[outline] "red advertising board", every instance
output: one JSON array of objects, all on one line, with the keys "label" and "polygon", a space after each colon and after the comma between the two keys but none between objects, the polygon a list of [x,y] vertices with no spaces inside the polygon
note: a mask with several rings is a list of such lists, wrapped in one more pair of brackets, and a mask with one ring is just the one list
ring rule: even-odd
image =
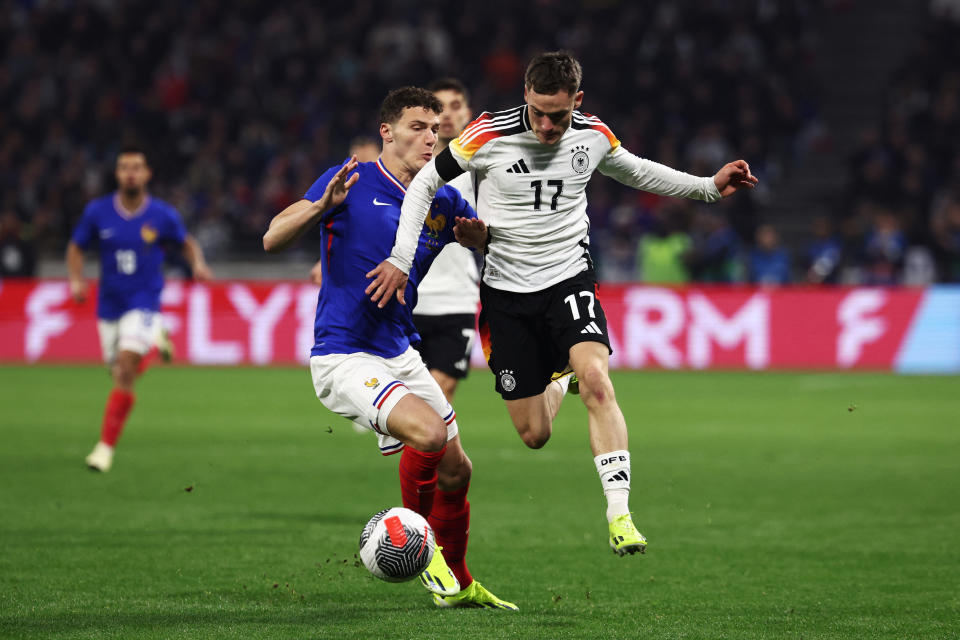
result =
[{"label": "red advertising board", "polygon": [[[677,289],[618,284],[601,286],[600,293],[614,350],[612,365],[618,368],[828,368],[892,369],[925,293],[924,289],[693,287]],[[307,362],[312,339],[317,288],[304,282],[223,282],[200,284],[170,281],[164,291],[161,310],[182,361],[198,364],[291,364]],[[0,282],[0,362],[87,362],[100,360],[94,290],[85,304],[72,303],[65,280],[7,280]]]}]

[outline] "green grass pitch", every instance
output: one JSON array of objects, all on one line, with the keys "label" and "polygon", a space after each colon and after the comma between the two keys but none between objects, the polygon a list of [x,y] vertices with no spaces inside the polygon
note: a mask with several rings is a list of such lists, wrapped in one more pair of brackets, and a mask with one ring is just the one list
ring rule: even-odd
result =
[{"label": "green grass pitch", "polygon": [[456,404],[465,446],[474,463],[469,561],[473,574],[496,593],[519,604],[520,613],[435,609],[419,583],[389,584],[375,580],[355,559],[358,534],[370,514],[400,502],[395,458],[381,458],[370,434],[358,434],[314,399],[307,369],[156,368],[138,383],[138,400],[109,475],[86,471],[82,460],[96,440],[109,381],[101,367],[4,367],[0,374],[0,638],[947,638],[960,636],[960,384],[954,377],[900,377],[878,374],[640,372],[613,376],[630,429],[633,464],[631,508],[650,545],[647,555],[618,558],[607,547],[602,493],[588,448],[584,409],[576,397],[566,398],[551,441],[540,452],[525,449],[509,422],[487,371],[475,371],[461,388]]}]

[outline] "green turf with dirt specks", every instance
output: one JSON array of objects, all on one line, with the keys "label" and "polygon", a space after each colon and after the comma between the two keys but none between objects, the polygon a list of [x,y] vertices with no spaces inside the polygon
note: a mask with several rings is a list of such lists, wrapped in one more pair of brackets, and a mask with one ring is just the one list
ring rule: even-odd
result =
[{"label": "green turf with dirt specks", "polygon": [[435,609],[419,583],[389,584],[374,579],[355,558],[358,534],[370,514],[400,502],[395,457],[381,458],[371,434],[359,434],[316,401],[306,369],[156,367],[137,385],[138,400],[110,474],[87,471],[82,460],[96,440],[109,382],[101,367],[4,367],[0,377],[0,638],[685,638],[948,638],[960,632],[960,378],[900,377],[879,374],[621,373],[613,379],[630,428],[633,462],[631,508],[650,545],[646,556],[615,557],[607,546],[602,493],[588,448],[584,409],[576,397],[567,397],[547,447],[528,451],[514,432],[487,371],[473,371],[455,403],[465,446],[474,464],[469,562],[475,576],[494,592],[520,605],[520,613]]}]

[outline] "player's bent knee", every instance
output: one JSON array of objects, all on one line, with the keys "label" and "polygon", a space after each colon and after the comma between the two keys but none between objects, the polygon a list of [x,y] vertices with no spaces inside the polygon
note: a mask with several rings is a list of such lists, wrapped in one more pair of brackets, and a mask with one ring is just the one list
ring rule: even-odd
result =
[{"label": "player's bent knee", "polygon": [[424,425],[424,428],[417,431],[407,436],[405,443],[420,451],[429,452],[436,452],[442,450],[446,444],[447,433],[446,426],[442,420],[438,420],[436,425]]},{"label": "player's bent knee", "polygon": [[614,396],[613,387],[608,375],[600,366],[591,366],[586,368],[582,377],[579,378],[580,388],[580,394],[584,404],[589,406],[593,404],[597,405],[614,401]]},{"label": "player's bent knee", "polygon": [[125,389],[132,387],[137,375],[137,368],[126,363],[119,362],[114,364],[112,371],[112,375],[114,382],[117,386]]}]

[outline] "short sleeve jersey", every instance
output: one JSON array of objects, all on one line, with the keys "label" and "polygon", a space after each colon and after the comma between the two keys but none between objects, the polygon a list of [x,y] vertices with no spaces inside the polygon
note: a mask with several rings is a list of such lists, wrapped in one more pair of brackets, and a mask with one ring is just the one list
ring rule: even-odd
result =
[{"label": "short sleeve jersey", "polygon": [[[322,232],[321,255],[323,274],[323,284],[319,293],[315,325],[315,342],[310,355],[322,355],[363,352],[389,358],[400,355],[411,345],[420,341],[412,319],[412,311],[417,301],[417,287],[436,256],[445,245],[455,241],[453,230],[456,217],[476,218],[475,212],[456,190],[445,186],[437,192],[420,234],[405,293],[406,305],[400,305],[394,297],[380,310],[364,291],[371,281],[365,275],[389,256],[395,240],[405,188],[379,160],[357,165],[358,180],[351,188],[344,202],[324,214],[320,222]],[[310,188],[303,198],[314,201],[320,198],[330,180],[341,167],[337,166],[328,170]]]},{"label": "short sleeve jersey", "polygon": [[98,248],[100,261],[100,282],[98,294],[98,317],[107,320],[117,319],[128,311],[136,309],[159,311],[160,297],[164,282],[162,268],[166,247],[172,244],[178,246],[183,244],[187,233],[178,212],[168,203],[148,196],[138,210],[130,212],[122,208],[118,193],[92,200],[86,207],[79,223],[73,232],[72,241],[83,249]]}]

